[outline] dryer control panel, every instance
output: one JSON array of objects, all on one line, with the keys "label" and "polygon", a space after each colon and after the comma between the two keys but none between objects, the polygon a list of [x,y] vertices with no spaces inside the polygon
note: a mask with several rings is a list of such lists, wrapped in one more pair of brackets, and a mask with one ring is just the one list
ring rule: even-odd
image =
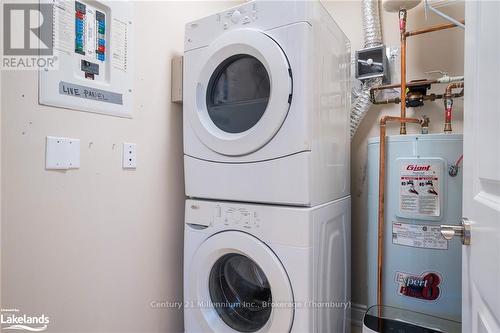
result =
[{"label": "dryer control panel", "polygon": [[[232,30],[249,28],[264,31],[287,26],[297,23],[302,23],[312,26],[318,9],[324,11],[319,3],[312,1],[292,1],[287,3],[286,10],[279,1],[251,1],[213,15],[209,16],[187,23],[185,27],[185,51],[193,50],[205,47],[221,35],[228,30]],[[275,14],[279,11],[279,15]]]},{"label": "dryer control panel", "polygon": [[240,25],[247,25],[254,21],[258,19],[257,4],[253,2],[252,4],[241,6],[235,9],[217,15],[216,20],[222,27],[225,30],[229,29],[231,26]]}]

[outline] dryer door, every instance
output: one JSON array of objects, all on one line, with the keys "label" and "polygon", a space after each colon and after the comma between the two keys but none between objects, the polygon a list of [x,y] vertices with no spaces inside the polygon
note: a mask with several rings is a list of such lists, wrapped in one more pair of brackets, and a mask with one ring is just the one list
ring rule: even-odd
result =
[{"label": "dryer door", "polygon": [[200,64],[200,74],[198,80],[191,81],[193,85],[184,88],[196,90],[196,110],[188,112],[191,124],[198,137],[206,146],[220,154],[232,156],[243,155],[256,151],[270,141],[284,122],[290,106],[292,91],[292,80],[290,67],[286,57],[279,45],[270,37],[261,31],[245,29],[226,32],[209,45]]},{"label": "dryer door", "polygon": [[290,281],[280,261],[270,248],[253,236],[239,231],[225,231],[208,238],[198,249],[189,268],[187,304],[184,306],[191,306],[196,321],[205,332],[289,332],[291,328],[293,319],[293,296]]}]

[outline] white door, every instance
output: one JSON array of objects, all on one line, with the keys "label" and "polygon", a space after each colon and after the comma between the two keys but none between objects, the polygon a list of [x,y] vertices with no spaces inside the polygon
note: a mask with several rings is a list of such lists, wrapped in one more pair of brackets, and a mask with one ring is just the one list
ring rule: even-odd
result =
[{"label": "white door", "polygon": [[[293,294],[288,276],[279,259],[268,246],[253,236],[240,231],[225,231],[216,234],[205,240],[197,250],[190,265],[188,276],[187,300],[195,300],[198,304],[193,304],[193,317],[204,332],[225,333],[252,332],[260,333],[277,332],[289,332],[292,326],[294,313],[293,305]],[[272,305],[286,305],[276,307]]]},{"label": "white door", "polygon": [[196,134],[205,145],[220,154],[232,156],[249,154],[259,149],[271,140],[281,127],[288,113],[292,95],[292,75],[287,58],[278,43],[262,31],[247,29],[240,29],[225,32],[205,49],[199,63],[199,76],[195,79],[189,80],[185,87],[186,97],[196,101],[194,110],[189,110],[187,115]]},{"label": "white door", "polygon": [[463,278],[463,332],[500,333],[500,147],[500,1],[466,1],[465,73],[466,92],[464,112],[464,170],[463,215],[471,221],[471,246],[463,246]]}]

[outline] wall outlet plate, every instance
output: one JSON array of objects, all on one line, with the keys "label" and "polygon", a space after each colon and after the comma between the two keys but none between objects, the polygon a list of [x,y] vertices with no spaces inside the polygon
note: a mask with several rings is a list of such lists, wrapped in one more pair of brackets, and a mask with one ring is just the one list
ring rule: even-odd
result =
[{"label": "wall outlet plate", "polygon": [[122,167],[125,169],[135,169],[137,166],[136,143],[123,143],[123,152]]},{"label": "wall outlet plate", "polygon": [[60,137],[46,136],[46,163],[45,167],[49,170],[53,169],[60,170],[75,169],[80,167],[80,140],[76,139]]}]

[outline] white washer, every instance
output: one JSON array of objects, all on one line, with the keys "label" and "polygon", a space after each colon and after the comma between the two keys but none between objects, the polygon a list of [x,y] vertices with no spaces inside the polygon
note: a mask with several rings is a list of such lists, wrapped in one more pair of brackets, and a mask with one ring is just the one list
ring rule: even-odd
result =
[{"label": "white washer", "polygon": [[184,141],[186,193],[189,197],[240,201],[312,206],[349,195],[349,154],[350,52],[349,41],[319,1],[253,1],[220,13],[187,24],[185,38],[183,98],[184,126]]},{"label": "white washer", "polygon": [[311,208],[248,204],[194,200],[186,200],[186,209],[184,263],[184,320],[186,333],[263,332],[332,332],[336,333],[349,332],[350,304],[350,196],[342,199]]}]

